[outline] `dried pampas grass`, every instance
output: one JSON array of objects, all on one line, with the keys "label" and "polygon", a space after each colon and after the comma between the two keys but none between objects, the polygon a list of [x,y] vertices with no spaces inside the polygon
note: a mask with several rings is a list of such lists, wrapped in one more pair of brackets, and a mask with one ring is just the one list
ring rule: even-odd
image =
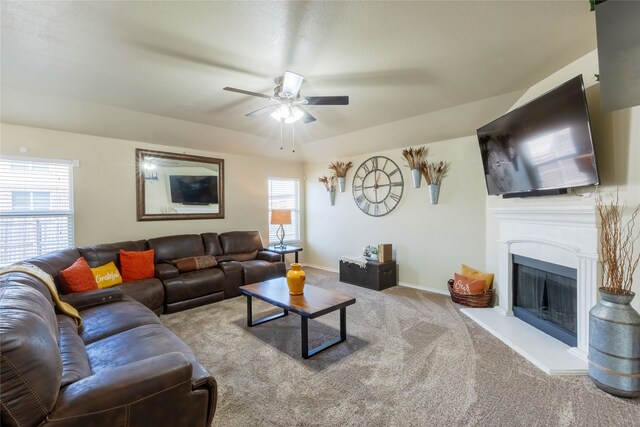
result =
[{"label": "dried pampas grass", "polygon": [[323,175],[318,179],[320,183],[324,184],[325,187],[327,191],[335,191],[337,181],[337,177],[334,175],[329,176]]},{"label": "dried pampas grass", "polygon": [[442,161],[435,163],[429,163],[425,161],[420,164],[420,168],[421,172],[425,179],[428,185],[433,185],[431,184],[440,185],[442,180],[447,174],[450,169],[450,163],[446,161]]},{"label": "dried pampas grass", "polygon": [[337,177],[346,177],[347,172],[353,165],[351,161],[344,163],[346,162],[335,161],[337,162],[334,162],[329,165],[329,169],[333,171]]},{"label": "dried pampas grass", "polygon": [[424,147],[402,149],[402,156],[407,160],[407,166],[411,169],[420,169],[421,164],[426,161],[428,154],[428,148]]}]

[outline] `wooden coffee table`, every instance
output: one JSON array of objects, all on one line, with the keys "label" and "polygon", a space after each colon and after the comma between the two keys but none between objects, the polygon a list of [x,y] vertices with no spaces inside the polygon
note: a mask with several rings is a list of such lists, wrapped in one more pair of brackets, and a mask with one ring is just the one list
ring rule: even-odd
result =
[{"label": "wooden coffee table", "polygon": [[[288,315],[289,310],[301,316],[301,336],[302,358],[307,359],[321,351],[346,340],[346,307],[356,303],[355,298],[342,294],[310,285],[305,285],[303,295],[294,296],[289,294],[286,278],[279,278],[239,287],[241,291],[247,298],[247,326],[252,327]],[[308,346],[308,319],[313,319],[339,309],[340,311],[340,336],[330,340],[310,350]],[[252,315],[252,297],[260,299],[283,309],[283,312],[254,321]]]}]

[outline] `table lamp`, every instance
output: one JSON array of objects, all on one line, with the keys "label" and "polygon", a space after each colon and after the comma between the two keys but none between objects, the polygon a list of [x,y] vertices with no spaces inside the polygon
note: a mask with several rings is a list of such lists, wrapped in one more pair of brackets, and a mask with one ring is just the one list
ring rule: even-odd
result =
[{"label": "table lamp", "polygon": [[283,248],[287,247],[283,243],[285,234],[283,225],[287,225],[291,224],[291,210],[273,209],[271,212],[271,225],[280,225],[276,233],[276,237],[279,239],[280,243],[278,246],[279,248]]}]

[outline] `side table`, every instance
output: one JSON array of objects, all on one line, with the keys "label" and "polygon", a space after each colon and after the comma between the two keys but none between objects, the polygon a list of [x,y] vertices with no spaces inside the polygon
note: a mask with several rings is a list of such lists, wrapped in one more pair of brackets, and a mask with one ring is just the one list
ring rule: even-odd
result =
[{"label": "side table", "polygon": [[299,251],[300,253],[304,249],[300,247],[288,246],[281,247],[277,246],[270,246],[266,248],[268,251],[277,253],[281,255],[282,262],[286,261],[285,260],[285,254],[294,253],[295,255],[295,263],[299,263],[298,256]]}]

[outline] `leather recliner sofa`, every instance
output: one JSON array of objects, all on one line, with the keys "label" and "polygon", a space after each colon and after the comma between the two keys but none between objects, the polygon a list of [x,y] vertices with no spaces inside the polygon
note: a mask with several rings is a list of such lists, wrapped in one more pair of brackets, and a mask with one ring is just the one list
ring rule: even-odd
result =
[{"label": "leather recliner sofa", "polygon": [[[168,236],[153,239],[94,245],[55,251],[26,261],[52,276],[60,292],[59,273],[83,256],[93,268],[113,261],[120,269],[119,250],[142,251],[152,248],[155,254],[156,277],[123,283],[106,289],[63,295],[62,299],[76,308],[83,320],[79,330],[70,316],[56,312],[49,290],[40,280],[20,271],[0,275],[0,326],[1,374],[0,400],[2,426],[32,426],[39,425],[72,426],[84,425],[101,426],[125,425],[130,426],[202,426],[211,424],[216,405],[217,389],[215,380],[196,359],[191,349],[158,320],[160,313],[178,311],[240,295],[239,288],[243,284],[285,275],[285,267],[278,254],[263,251],[259,232],[231,232],[218,234]],[[218,261],[218,266],[181,274],[173,264],[176,259],[213,254]]]},{"label": "leather recliner sofa", "polygon": [[[91,267],[97,267],[112,261],[120,268],[119,253],[120,249],[127,251],[142,251],[154,248],[156,277],[128,282],[116,286],[126,295],[140,302],[159,315],[163,313],[171,313],[219,301],[240,295],[239,286],[284,276],[287,272],[279,254],[264,250],[260,234],[256,231],[236,231],[219,234],[214,233],[175,235],[142,240],[92,245],[56,251],[24,261],[39,267],[53,277],[59,292],[63,293],[58,276],[60,271],[72,265],[82,255]],[[214,255],[218,262],[218,266],[181,274],[173,264],[174,260],[203,255]]]},{"label": "leather recliner sofa", "polygon": [[2,426],[151,426],[206,426],[210,424],[216,407],[217,389],[215,380],[196,359],[191,349],[163,325],[155,314],[145,306],[127,296],[118,287],[69,295],[68,299],[78,310],[82,318],[82,327],[78,328],[73,318],[64,314],[56,314],[50,292],[44,283],[26,273],[12,272],[0,276],[0,310],[3,318],[0,324],[1,371],[2,385],[0,392]]},{"label": "leather recliner sofa", "polygon": [[[279,254],[264,250],[260,234],[256,231],[236,231],[224,233],[205,233],[201,235],[177,235],[148,239],[149,248],[154,250],[157,276],[163,281],[165,288],[165,312],[169,313],[235,297],[241,294],[239,289],[242,285],[284,276],[287,270]],[[215,257],[218,263],[216,267],[182,273],[171,262],[181,258],[211,255]]]}]

